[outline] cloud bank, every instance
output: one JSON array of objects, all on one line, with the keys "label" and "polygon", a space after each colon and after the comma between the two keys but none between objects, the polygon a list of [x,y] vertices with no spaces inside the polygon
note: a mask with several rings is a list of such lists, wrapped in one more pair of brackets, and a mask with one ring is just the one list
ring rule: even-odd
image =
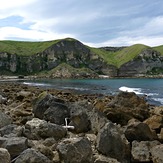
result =
[{"label": "cloud bank", "polygon": [[88,45],[99,47],[102,46],[125,46],[139,43],[151,46],[163,45],[163,1],[159,0],[155,1],[151,0],[127,0],[123,1],[119,0],[105,0],[101,1],[97,0],[90,0],[88,1],[84,0],[80,1],[74,0],[50,0],[46,1],[40,0],[4,0],[6,1],[0,0],[0,40],[17,40],[38,41],[53,40],[68,37],[72,37],[77,39]]}]

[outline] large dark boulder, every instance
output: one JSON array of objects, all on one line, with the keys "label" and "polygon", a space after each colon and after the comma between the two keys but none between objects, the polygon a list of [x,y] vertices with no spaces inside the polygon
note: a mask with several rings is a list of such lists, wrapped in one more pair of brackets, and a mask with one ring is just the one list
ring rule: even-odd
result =
[{"label": "large dark boulder", "polygon": [[60,125],[64,125],[65,123],[65,118],[69,118],[70,117],[70,113],[69,109],[66,105],[59,103],[54,103],[52,107],[51,105],[44,113],[43,119],[47,120],[45,121],[51,121],[49,122],[54,123]]},{"label": "large dark boulder", "polygon": [[125,130],[124,133],[129,142],[131,142],[135,140],[140,141],[150,141],[155,139],[158,137],[155,137],[154,133],[151,131],[148,125],[142,122],[133,122],[135,123],[130,123]]},{"label": "large dark boulder", "polygon": [[33,112],[35,117],[40,119],[44,119],[51,122],[56,124],[63,125],[65,122],[65,118],[69,118],[70,114],[69,108],[64,104],[64,101],[55,97],[50,94],[48,94],[45,92],[39,95],[39,96],[35,101],[33,108]]},{"label": "large dark boulder", "polygon": [[114,158],[121,162],[128,163],[130,162],[130,147],[129,143],[125,137],[124,134],[121,133],[117,126],[112,123],[113,122],[108,122],[101,130],[98,134],[97,137],[97,147],[98,151],[104,155],[108,156],[109,157]]},{"label": "large dark boulder", "polygon": [[121,124],[122,125],[126,125],[130,119],[135,118],[141,121],[142,121],[146,119],[150,116],[149,110],[149,106],[144,98],[142,97],[137,96],[134,92],[119,92],[119,94],[114,97],[108,105],[104,112],[107,116],[108,119],[115,123]]},{"label": "large dark boulder", "polygon": [[23,151],[16,160],[15,163],[26,163],[24,162],[33,163],[52,163],[52,161],[44,155],[41,153],[33,149],[28,149],[24,151]]},{"label": "large dark boulder", "polygon": [[62,162],[70,163],[92,163],[92,152],[91,145],[90,141],[86,138],[69,138],[71,139],[66,139],[60,143],[57,147],[57,149],[59,153],[60,158]]},{"label": "large dark boulder", "polygon": [[94,108],[94,106],[87,101],[85,100],[81,101],[75,102],[70,106],[70,124],[68,125],[73,125],[75,127],[74,132],[78,133],[82,132],[86,132],[90,130],[91,131],[96,134],[97,134],[102,127],[108,122],[108,120],[105,115],[105,114],[101,112]]},{"label": "large dark boulder", "polygon": [[13,158],[17,156],[22,152],[28,148],[28,142],[27,138],[23,137],[13,137],[9,138],[0,138],[0,147],[5,148],[7,149],[11,156],[11,158]]}]

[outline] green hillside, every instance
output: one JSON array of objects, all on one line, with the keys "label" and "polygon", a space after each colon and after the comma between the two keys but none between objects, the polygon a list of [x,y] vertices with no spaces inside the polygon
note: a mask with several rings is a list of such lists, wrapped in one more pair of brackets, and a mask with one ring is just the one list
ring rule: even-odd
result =
[{"label": "green hillside", "polygon": [[159,46],[152,48],[155,49],[155,50],[160,52],[162,56],[163,54],[163,45]]},{"label": "green hillside", "polygon": [[[34,42],[16,41],[0,41],[0,52],[7,52],[13,54],[21,55],[25,56],[29,56],[43,51],[49,47],[57,43],[62,40],[73,41],[78,41],[72,38],[67,38],[65,39],[56,40],[50,41],[38,42]],[[90,49],[91,53],[94,53],[98,55],[103,58],[106,62],[112,65],[119,67],[123,64],[131,60],[137,56],[143,50],[150,47],[147,46],[142,44],[136,44],[122,49],[115,52],[114,51],[110,51],[99,48],[96,48],[85,46]],[[163,55],[163,44],[162,46],[159,46],[152,48],[158,51]]]},{"label": "green hillside", "polygon": [[[19,41],[0,41],[0,52],[7,52],[13,54],[21,55],[25,56],[29,56],[43,51],[47,48],[54,44],[55,44],[61,40],[54,40],[52,41],[36,42]],[[66,38],[66,40],[73,41],[76,39]]]},{"label": "green hillside", "polygon": [[119,67],[123,64],[131,60],[137,56],[141,51],[147,48],[149,48],[148,46],[141,44],[136,44],[131,46],[130,46],[118,51],[114,52],[108,51],[101,49],[95,48],[91,48],[92,52],[93,52],[100,55],[106,62],[107,60],[107,63],[112,64],[118,67]]}]

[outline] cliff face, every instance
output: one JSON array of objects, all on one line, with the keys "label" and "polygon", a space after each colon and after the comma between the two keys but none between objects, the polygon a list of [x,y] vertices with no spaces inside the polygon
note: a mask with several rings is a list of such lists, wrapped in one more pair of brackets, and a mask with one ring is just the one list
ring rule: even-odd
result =
[{"label": "cliff face", "polygon": [[[157,51],[153,49],[146,46],[142,51],[142,49],[138,52],[134,53],[136,57],[129,61],[127,63],[121,62],[123,64],[118,68],[115,66],[117,61],[118,64],[127,57],[131,58],[133,51],[137,50],[137,48],[130,50],[125,47],[116,48],[112,47],[106,47],[97,49],[94,51],[90,48],[84,45],[80,42],[76,40],[72,39],[64,39],[56,42],[45,48],[40,52],[36,52],[32,55],[24,55],[6,52],[0,52],[0,74],[6,74],[3,72],[10,72],[20,74],[28,75],[33,74],[37,74],[38,72],[45,71],[52,72],[51,76],[70,76],[77,77],[81,74],[85,74],[82,76],[92,76],[93,77],[98,74],[103,75],[114,77],[135,77],[149,75],[159,74],[163,73],[163,56]],[[63,62],[73,68],[77,68],[78,74],[74,73],[76,70],[70,71],[69,67],[63,68]],[[57,74],[54,74],[54,71],[50,71],[60,65],[62,68],[56,70]],[[112,57],[114,62],[108,62],[108,57]],[[108,64],[110,63],[115,64],[115,65]],[[86,69],[86,72],[82,71]],[[81,69],[81,72],[78,70]]]},{"label": "cliff face", "polygon": [[[120,67],[118,72],[118,76],[122,77],[126,77],[143,76],[148,74],[151,75],[155,74],[160,73],[159,70],[162,71],[163,69],[163,56],[158,52],[154,50],[149,48],[142,51],[137,57],[130,61],[124,64]],[[158,70],[158,72],[155,71]]]},{"label": "cliff face", "polygon": [[16,73],[30,74],[39,72],[43,70],[50,70],[63,63],[68,63],[66,64],[70,65],[75,68],[81,68],[85,67],[90,69],[94,71],[96,73],[108,75],[113,75],[117,72],[117,68],[115,66],[109,65],[98,55],[94,53],[91,52],[89,48],[81,43],[81,42],[74,40],[62,40],[57,43],[49,47],[42,52],[39,53],[34,55],[28,56],[23,56],[19,55],[19,56],[15,54],[1,53],[0,58],[0,68],[6,70]]}]

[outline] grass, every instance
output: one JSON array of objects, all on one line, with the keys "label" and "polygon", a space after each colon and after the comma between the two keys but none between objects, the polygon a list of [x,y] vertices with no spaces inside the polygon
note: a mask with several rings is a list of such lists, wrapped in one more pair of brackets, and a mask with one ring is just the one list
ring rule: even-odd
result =
[{"label": "grass", "polygon": [[55,74],[58,70],[60,72],[63,68],[72,74],[77,74],[88,73],[93,74],[94,72],[88,68],[83,67],[81,68],[75,68],[70,65],[66,64],[67,63],[64,63],[60,64],[56,67],[49,71],[44,71],[39,73],[40,78],[42,76],[53,76],[53,74]]},{"label": "grass", "polygon": [[[14,41],[0,41],[0,52],[7,52],[11,54],[15,54],[24,56],[28,56],[33,55],[39,53],[43,51],[49,47],[57,43],[62,40],[72,41],[78,41],[72,38],[67,38],[65,39],[56,40],[52,41],[36,42]],[[115,52],[111,51],[107,51],[103,49],[98,48],[94,48],[86,46],[86,47],[90,49],[91,53],[97,54],[98,55],[104,59],[108,64],[114,65],[119,68],[122,65],[133,59],[139,54],[141,53],[141,51],[147,48],[149,48],[148,46],[141,44],[137,44],[127,47]],[[163,44],[162,46],[159,46],[152,48],[158,51],[163,55]]]},{"label": "grass", "polygon": [[152,49],[156,49],[154,50],[158,51],[162,54],[160,55],[163,55],[163,45],[159,46],[157,46]]},{"label": "grass", "polygon": [[[58,43],[61,40],[54,40],[52,41],[36,42],[19,41],[0,41],[0,52],[6,52],[11,54],[15,54],[24,56],[28,56],[36,54],[43,51],[54,44]],[[75,41],[75,39],[71,38],[68,38],[64,39],[60,39],[62,40]]]},{"label": "grass", "polygon": [[131,46],[130,46],[123,49],[115,52],[107,51],[103,49],[94,48],[90,48],[91,51],[97,54],[103,58],[107,63],[114,65],[117,67],[119,67],[125,63],[126,63],[134,58],[139,54],[140,54],[141,51],[147,48],[149,48],[148,46],[141,44],[136,44]]}]

